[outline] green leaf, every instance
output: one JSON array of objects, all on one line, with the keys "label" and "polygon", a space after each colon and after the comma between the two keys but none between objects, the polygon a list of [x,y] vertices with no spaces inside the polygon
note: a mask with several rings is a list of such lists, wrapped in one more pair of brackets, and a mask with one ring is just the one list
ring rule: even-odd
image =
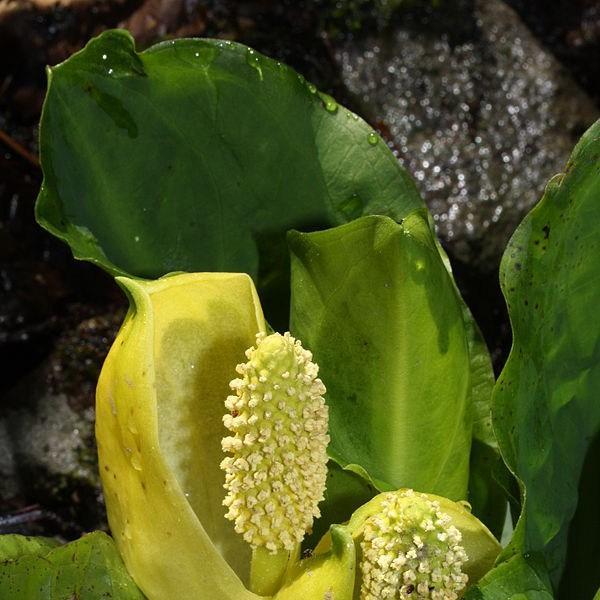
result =
[{"label": "green leaf", "polygon": [[26,538],[22,536],[0,536],[0,597],[12,600],[64,600],[68,599],[95,600],[102,598],[118,600],[143,600],[143,596],[127,572],[112,539],[102,532],[94,532],[66,545],[58,546],[52,541],[45,538]]},{"label": "green leaf", "polygon": [[600,588],[600,525],[598,521],[600,517],[600,476],[600,435],[597,434],[588,451],[580,477],[577,508],[569,528],[565,570],[562,576],[558,593],[558,599],[567,600],[571,598],[586,598],[591,596],[596,589]]},{"label": "green leaf", "polygon": [[510,476],[497,449],[480,441],[474,436],[472,443],[470,460],[469,483],[469,502],[472,507],[473,514],[486,524],[495,536],[500,539],[504,527],[508,505],[507,491],[504,485],[504,480]]},{"label": "green leaf", "polygon": [[330,408],[331,456],[340,466],[365,471],[380,490],[407,487],[456,499],[466,498],[471,429],[469,356],[460,300],[439,253],[425,215],[418,210],[398,224],[386,217],[366,217],[328,231],[307,234],[291,233],[289,239],[292,256],[292,288],[291,329],[313,352],[328,390],[326,398]]},{"label": "green leaf", "polygon": [[491,401],[495,380],[490,355],[480,330],[470,312],[465,306],[464,320],[469,347],[469,353],[471,365],[471,400],[473,408],[473,437],[492,448],[497,448],[497,442],[492,428],[491,415]]},{"label": "green leaf", "polygon": [[0,561],[3,562],[14,560],[26,555],[38,556],[46,554],[53,548],[61,544],[53,538],[39,536],[33,537],[14,534],[0,535]]},{"label": "green leaf", "polygon": [[[586,132],[574,151],[565,172],[550,181],[540,202],[521,223],[508,245],[501,266],[501,284],[508,305],[513,331],[513,347],[507,363],[495,387],[493,403],[493,424],[504,460],[520,482],[522,497],[522,512],[510,544],[502,556],[518,563],[533,554],[546,567],[555,590],[565,565],[569,524],[577,508],[577,490],[584,461],[600,428],[600,405],[597,398],[600,385],[600,322],[597,316],[600,279],[600,247],[597,232],[600,217],[600,120]],[[588,561],[590,580],[587,597],[591,597],[597,586],[597,570],[593,548],[589,547],[583,558]],[[510,575],[517,591],[519,576],[502,563],[487,576],[491,587],[497,584],[495,579]],[[588,538],[597,540],[600,535],[596,505],[591,505],[587,514]],[[498,597],[482,589],[485,599]],[[582,559],[578,552],[573,558]]]},{"label": "green leaf", "polygon": [[[473,514],[486,524],[499,540],[504,526],[509,494],[505,483],[511,484],[513,480],[500,455],[491,420],[492,394],[495,382],[491,358],[482,334],[470,310],[461,298],[470,359],[471,403],[473,414],[473,434],[470,459],[468,493],[468,500],[472,507]],[[439,241],[437,246],[449,274],[453,278],[452,269],[449,259]]]},{"label": "green leaf", "polygon": [[491,571],[473,588],[466,595],[464,600],[553,600],[554,598],[545,568],[540,563],[538,557],[516,555],[501,564]]},{"label": "green leaf", "polygon": [[501,536],[507,509],[507,495],[498,478],[503,480],[511,476],[501,458],[491,422],[491,400],[495,381],[490,356],[482,335],[470,311],[464,305],[464,318],[469,344],[469,353],[471,364],[471,399],[473,414],[473,438],[470,459],[469,482],[469,500],[474,514],[487,525],[497,538]]},{"label": "green leaf", "polygon": [[287,320],[288,269],[285,233],[289,228],[310,229],[334,226],[368,213],[385,214],[399,220],[414,208],[424,206],[414,184],[383,141],[361,119],[316,90],[291,69],[239,44],[217,40],[183,39],[159,44],[137,55],[131,36],[126,31],[108,31],[94,39],[80,52],[49,71],[49,86],[41,120],[40,146],[44,180],[37,204],[37,217],[40,224],[70,245],[75,257],[94,262],[110,272],[153,279],[173,271],[224,271],[249,273],[258,283],[263,299],[284,297],[277,307]]}]

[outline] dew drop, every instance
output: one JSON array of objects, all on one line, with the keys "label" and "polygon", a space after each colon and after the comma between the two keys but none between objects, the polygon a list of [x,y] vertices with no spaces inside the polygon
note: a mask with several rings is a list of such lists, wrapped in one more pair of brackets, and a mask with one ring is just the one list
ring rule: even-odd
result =
[{"label": "dew drop", "polygon": [[107,54],[103,54],[102,57],[103,60],[107,60]]},{"label": "dew drop", "polygon": [[325,93],[319,92],[319,96],[322,102],[324,107],[327,111],[331,113],[335,113],[338,109],[338,105],[336,101],[332,97]]},{"label": "dew drop", "polygon": [[316,86],[314,84],[310,83],[309,82],[308,87],[309,91],[313,94],[315,94],[317,90]]},{"label": "dew drop", "polygon": [[140,236],[136,236],[138,235],[134,236],[134,240],[135,242],[139,242],[140,240]]},{"label": "dew drop", "polygon": [[246,62],[253,68],[257,71],[261,80],[263,79],[262,68],[260,63],[260,59],[257,53],[252,49],[248,48],[246,55]]},{"label": "dew drop", "polygon": [[113,72],[113,69],[111,68],[108,69],[108,73],[110,76]]},{"label": "dew drop", "polygon": [[373,146],[377,145],[379,138],[379,136],[374,132],[370,132],[368,135],[368,143]]}]

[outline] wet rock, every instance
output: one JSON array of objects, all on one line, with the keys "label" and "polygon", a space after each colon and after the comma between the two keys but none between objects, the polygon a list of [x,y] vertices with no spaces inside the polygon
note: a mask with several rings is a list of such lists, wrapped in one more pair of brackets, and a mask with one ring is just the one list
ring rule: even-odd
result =
[{"label": "wet rock", "polygon": [[590,94],[596,103],[600,102],[600,4],[597,0],[557,0],[553,2],[531,2],[531,0],[504,0],[517,11],[525,23],[552,53],[568,68],[569,72]]},{"label": "wet rock", "polygon": [[336,47],[335,54],[347,86],[362,106],[362,112],[387,138],[402,164],[412,173],[434,217],[440,236],[454,258],[482,270],[495,270],[508,238],[527,211],[541,196],[545,183],[554,174],[561,171],[577,139],[598,116],[597,109],[548,52],[543,49],[513,10],[500,0],[462,0],[437,8],[400,12],[384,33],[351,39]]},{"label": "wet rock", "polygon": [[123,308],[117,308],[114,312],[89,318],[61,336],[47,362],[23,381],[6,396],[3,402],[7,408],[0,417],[0,449],[3,457],[0,461],[0,474],[4,476],[0,492],[0,502],[8,507],[12,497],[19,495],[22,504],[34,504],[56,516],[50,530],[66,538],[75,537],[85,531],[107,527],[98,472],[94,431],[94,390],[101,365],[123,317]]}]

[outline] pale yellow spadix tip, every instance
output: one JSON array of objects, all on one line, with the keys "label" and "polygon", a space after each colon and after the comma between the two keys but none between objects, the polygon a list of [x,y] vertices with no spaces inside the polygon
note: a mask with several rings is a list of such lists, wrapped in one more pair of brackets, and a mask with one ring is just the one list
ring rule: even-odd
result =
[{"label": "pale yellow spadix tip", "polygon": [[225,487],[227,494],[223,503],[229,509],[225,516],[234,522],[235,528],[253,548],[263,547],[274,553],[282,549],[291,551],[311,528],[314,518],[321,516],[317,505],[323,498],[326,481],[328,410],[323,397],[326,388],[318,377],[318,366],[312,362],[312,354],[288,333],[275,335],[258,334],[256,346],[246,351],[247,362],[237,366],[238,377],[229,384],[236,394],[228,397],[224,405],[231,413],[224,416],[223,423],[234,434],[222,440],[223,451],[231,454],[220,463],[225,473]]}]

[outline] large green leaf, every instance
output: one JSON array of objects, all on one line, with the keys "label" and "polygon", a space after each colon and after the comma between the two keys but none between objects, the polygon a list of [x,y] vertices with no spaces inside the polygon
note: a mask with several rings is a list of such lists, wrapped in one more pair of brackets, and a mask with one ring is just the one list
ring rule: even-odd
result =
[{"label": "large green leaf", "polygon": [[[533,556],[547,571],[555,590],[565,564],[569,524],[577,508],[579,479],[585,459],[600,428],[600,321],[597,314],[600,282],[600,246],[598,232],[600,217],[600,122],[596,122],[575,148],[565,173],[551,180],[541,201],[524,220],[511,239],[501,264],[501,284],[508,305],[514,336],[511,354],[494,390],[493,423],[504,459],[520,482],[522,495],[522,512],[511,542],[503,555],[509,564]],[[573,557],[588,566],[577,568],[588,577],[583,598],[592,597],[598,585],[597,557],[593,544],[600,536],[597,505],[582,502],[589,512],[586,519],[587,531],[579,542],[588,550]],[[491,590],[496,578],[505,577],[508,567],[503,563],[487,576]],[[511,579],[514,592],[522,591],[518,574]],[[484,587],[482,598],[497,598]],[[598,464],[586,473],[598,473]],[[575,597],[567,592],[565,598]]]},{"label": "large green leaf", "polygon": [[[289,228],[308,229],[332,226],[372,212],[399,219],[422,203],[415,186],[384,143],[364,121],[318,92],[292,69],[238,44],[216,40],[185,39],[159,44],[138,55],[130,35],[123,31],[109,31],[92,40],[83,50],[49,71],[49,87],[41,121],[40,146],[44,180],[37,204],[37,218],[44,227],[70,244],[75,257],[92,261],[112,273],[154,278],[176,270],[247,272],[258,280],[260,292],[276,297],[288,295],[286,232]],[[287,319],[287,300],[277,304]]]},{"label": "large green leaf", "polygon": [[0,598],[8,600],[65,600],[69,599],[88,600],[108,599],[121,600],[143,600],[144,597],[128,574],[111,538],[101,532],[94,532],[64,546],[57,546],[55,542],[46,538],[28,538],[16,535],[0,536]]},{"label": "large green leaf", "polygon": [[292,255],[292,288],[291,329],[314,353],[327,389],[331,433],[330,456],[340,465],[367,474],[379,489],[407,487],[456,499],[466,498],[471,429],[469,353],[460,300],[439,253],[426,217],[422,211],[415,211],[398,224],[386,217],[365,217],[331,230],[306,234],[292,233],[289,238]]}]

